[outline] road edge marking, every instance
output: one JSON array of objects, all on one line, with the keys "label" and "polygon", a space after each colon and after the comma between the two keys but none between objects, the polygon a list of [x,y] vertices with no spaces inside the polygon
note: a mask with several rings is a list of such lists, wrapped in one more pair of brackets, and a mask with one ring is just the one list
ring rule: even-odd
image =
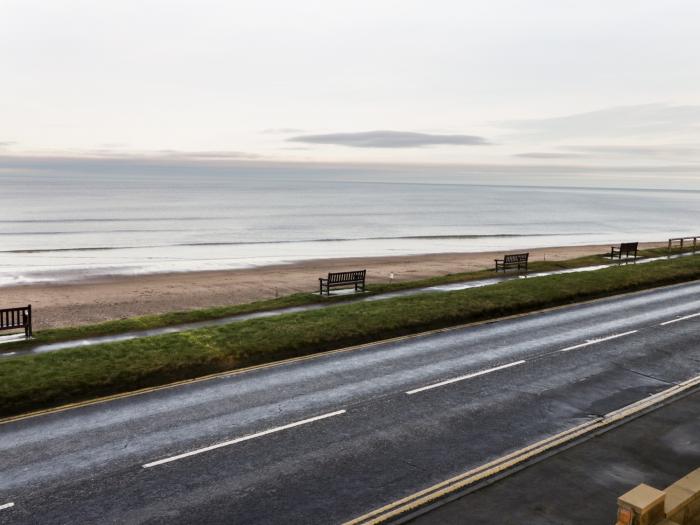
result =
[{"label": "road edge marking", "polygon": [[511,453],[474,468],[410,495],[390,503],[344,523],[343,525],[373,525],[385,522],[423,506],[445,496],[516,466],[541,454],[605,427],[621,421],[646,410],[684,392],[700,386],[700,374],[662,391],[587,422],[529,445]]}]

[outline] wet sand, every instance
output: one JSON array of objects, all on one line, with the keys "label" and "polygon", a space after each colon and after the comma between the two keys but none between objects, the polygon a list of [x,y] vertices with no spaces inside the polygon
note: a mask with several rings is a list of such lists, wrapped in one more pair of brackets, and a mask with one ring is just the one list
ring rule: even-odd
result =
[{"label": "wet sand", "polygon": [[[160,274],[109,277],[59,284],[36,284],[0,288],[0,308],[33,304],[34,329],[79,325],[135,316],[243,303],[272,298],[298,292],[312,292],[317,290],[319,277],[325,276],[328,272],[366,268],[368,282],[388,282],[392,272],[396,281],[412,280],[493,267],[493,259],[502,257],[503,252],[476,252],[387,257],[314,260],[291,264],[225,271]],[[606,252],[611,248],[607,245],[543,248],[530,250],[530,261],[559,260]],[[667,243],[647,243],[639,245],[644,248],[662,246]]]}]

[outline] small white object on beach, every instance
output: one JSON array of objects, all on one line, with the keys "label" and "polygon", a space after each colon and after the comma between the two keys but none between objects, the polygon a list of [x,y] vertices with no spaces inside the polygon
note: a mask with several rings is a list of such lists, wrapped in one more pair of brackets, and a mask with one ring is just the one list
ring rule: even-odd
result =
[{"label": "small white object on beach", "polygon": [[390,272],[389,277],[392,281],[394,278],[394,273],[392,272]]}]

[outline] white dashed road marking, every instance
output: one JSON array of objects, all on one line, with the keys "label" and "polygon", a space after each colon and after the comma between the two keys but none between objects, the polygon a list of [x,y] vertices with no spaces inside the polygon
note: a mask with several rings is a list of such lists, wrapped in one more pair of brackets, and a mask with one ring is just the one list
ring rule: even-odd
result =
[{"label": "white dashed road marking", "polygon": [[264,431],[227,441],[185,453],[148,463],[143,465],[143,468],[148,468],[179,460],[185,458],[207,452],[213,450],[260,437],[310,423],[346,413],[345,409],[333,412],[329,413],[296,422],[286,425],[269,429]]},{"label": "white dashed road marking", "polygon": [[639,332],[637,330],[630,331],[605,337],[597,339],[590,339],[583,343],[565,348],[560,350],[560,352],[565,352],[585,347],[607,341],[621,337],[633,334]]},{"label": "white dashed road marking", "polygon": [[525,360],[518,361],[499,366],[473,373],[461,376],[423,387],[405,392],[409,395],[436,388],[457,382],[494,372],[522,364],[526,362]]},{"label": "white dashed road marking", "polygon": [[700,313],[696,313],[694,314],[688,315],[678,318],[661,323],[660,322],[660,326],[664,326],[670,324],[685,320],[700,316]]}]

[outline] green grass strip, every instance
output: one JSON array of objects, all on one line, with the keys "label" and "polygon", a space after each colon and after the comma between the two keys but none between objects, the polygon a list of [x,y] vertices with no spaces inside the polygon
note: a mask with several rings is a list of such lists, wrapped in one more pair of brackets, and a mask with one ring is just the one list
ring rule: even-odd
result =
[{"label": "green grass strip", "polygon": [[[311,293],[298,293],[284,297],[250,303],[134,317],[81,326],[47,329],[35,331],[34,340],[3,344],[0,351],[5,352],[29,349],[39,345],[122,333],[177,325],[187,323],[219,319],[236,315],[318,303],[340,303],[354,299],[352,295],[323,298]],[[417,280],[367,285],[369,294],[373,295],[396,291],[448,284],[488,278],[497,275],[491,270],[458,273]],[[604,264],[609,261],[597,254],[563,261],[533,261],[530,265],[530,272],[541,272],[577,268],[586,266]],[[650,249],[639,253],[645,257],[654,257],[668,254],[665,249]]]},{"label": "green grass strip", "polygon": [[487,287],[450,292],[433,293],[366,303],[340,304],[326,309],[259,319],[190,331],[24,357],[8,358],[0,361],[0,415],[7,416],[27,411],[199,376],[208,373],[234,369],[427,330],[519,313],[658,286],[700,279],[700,257],[688,257],[682,259],[616,267],[596,271],[514,280]]}]

